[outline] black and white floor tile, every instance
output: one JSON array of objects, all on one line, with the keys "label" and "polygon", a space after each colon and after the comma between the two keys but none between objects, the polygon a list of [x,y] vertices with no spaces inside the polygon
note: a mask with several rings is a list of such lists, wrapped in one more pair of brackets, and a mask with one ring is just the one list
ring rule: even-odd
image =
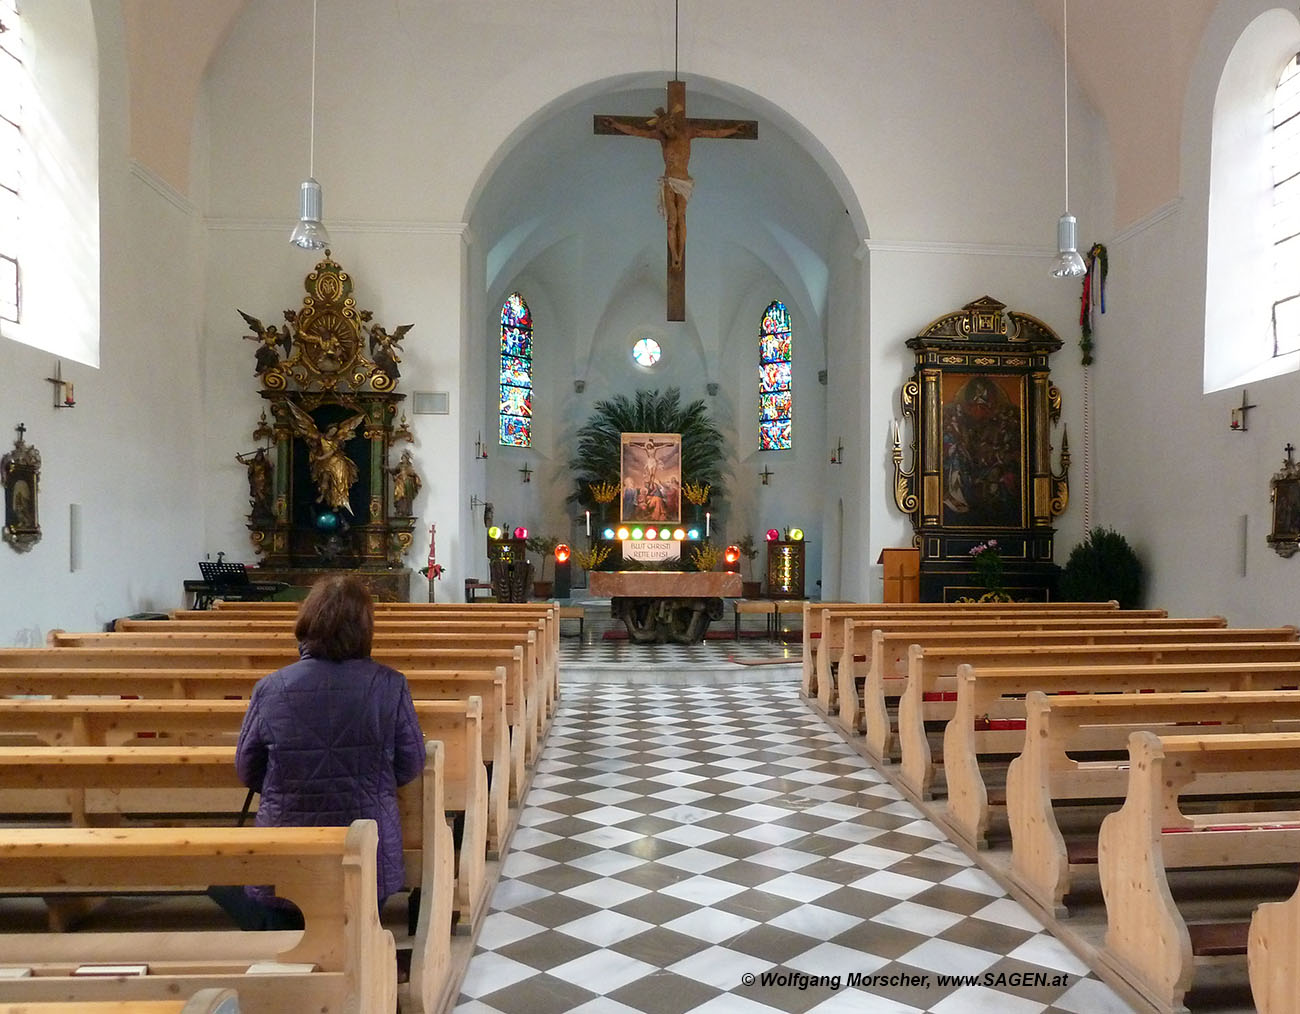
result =
[{"label": "black and white floor tile", "polygon": [[1117,1014],[1130,1009],[815,716],[798,697],[796,682],[695,687],[567,685],[455,1008],[457,1014],[681,1014],[862,1013],[869,1014]]}]

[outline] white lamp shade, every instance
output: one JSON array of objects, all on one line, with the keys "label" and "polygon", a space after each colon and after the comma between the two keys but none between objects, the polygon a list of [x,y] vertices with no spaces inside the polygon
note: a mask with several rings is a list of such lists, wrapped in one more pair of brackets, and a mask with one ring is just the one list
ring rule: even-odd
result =
[{"label": "white lamp shade", "polygon": [[323,249],[331,242],[328,233],[321,221],[323,202],[321,186],[316,179],[308,177],[302,184],[300,190],[300,219],[292,231],[290,239],[292,244],[303,249],[316,250]]},{"label": "white lamp shade", "polygon": [[1087,272],[1086,264],[1077,249],[1077,222],[1074,216],[1067,212],[1058,220],[1058,255],[1051,272],[1054,277],[1063,278],[1075,278],[1084,276]]}]

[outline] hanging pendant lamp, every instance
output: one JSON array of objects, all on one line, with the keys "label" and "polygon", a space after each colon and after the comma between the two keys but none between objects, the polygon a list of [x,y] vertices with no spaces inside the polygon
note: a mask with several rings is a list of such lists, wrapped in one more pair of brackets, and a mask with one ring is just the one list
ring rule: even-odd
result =
[{"label": "hanging pendant lamp", "polygon": [[1063,14],[1063,83],[1065,139],[1065,212],[1058,221],[1058,254],[1051,271],[1052,276],[1060,278],[1076,278],[1084,276],[1088,270],[1077,248],[1077,220],[1069,211],[1069,123],[1068,100],[1068,0],[1062,0]]},{"label": "hanging pendant lamp", "polygon": [[321,222],[323,203],[321,186],[314,176],[314,142],[316,87],[317,11],[317,0],[312,1],[312,43],[309,160],[309,176],[300,186],[300,217],[290,236],[291,243],[300,248],[310,250],[324,249],[330,242],[329,234]]}]

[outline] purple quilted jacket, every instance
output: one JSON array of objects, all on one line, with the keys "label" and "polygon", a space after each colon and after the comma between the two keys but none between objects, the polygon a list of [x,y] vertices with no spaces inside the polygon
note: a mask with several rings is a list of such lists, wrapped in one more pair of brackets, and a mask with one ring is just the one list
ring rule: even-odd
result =
[{"label": "purple quilted jacket", "polygon": [[238,741],[236,764],[241,781],[261,794],[255,822],[259,826],[313,826],[346,825],[359,818],[374,818],[378,825],[378,893],[380,901],[404,887],[402,844],[396,789],[421,773],[425,758],[424,744],[405,676],[368,658],[336,662],[306,657],[261,679],[254,688]]}]

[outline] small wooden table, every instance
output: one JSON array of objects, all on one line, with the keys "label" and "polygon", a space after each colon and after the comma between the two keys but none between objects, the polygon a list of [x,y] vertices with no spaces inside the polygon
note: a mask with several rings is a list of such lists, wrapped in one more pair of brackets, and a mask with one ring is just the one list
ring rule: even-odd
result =
[{"label": "small wooden table", "polygon": [[589,590],[592,596],[611,598],[611,617],[624,620],[631,640],[636,643],[701,643],[711,621],[723,617],[723,598],[740,598],[743,580],[738,572],[635,571],[593,571],[588,574]]}]

